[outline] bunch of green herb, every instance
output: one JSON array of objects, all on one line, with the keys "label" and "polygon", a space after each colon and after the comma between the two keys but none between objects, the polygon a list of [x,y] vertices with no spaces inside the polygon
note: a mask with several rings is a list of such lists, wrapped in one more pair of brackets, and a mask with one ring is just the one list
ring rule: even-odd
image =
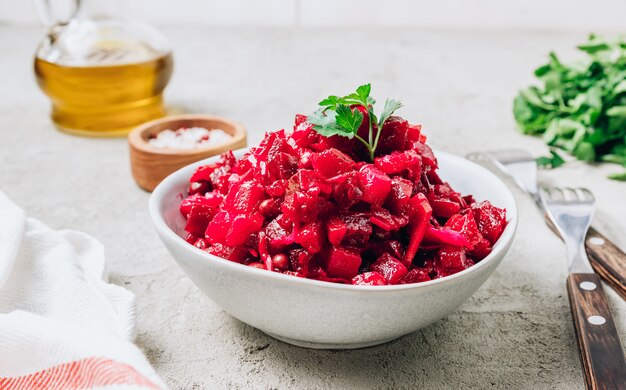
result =
[{"label": "bunch of green herb", "polygon": [[[577,47],[586,54],[584,60],[576,63],[566,64],[560,61],[555,53],[550,53],[548,63],[537,68],[534,73],[541,82],[541,87],[533,86],[521,91],[514,101],[514,116],[522,132],[534,135],[541,135],[548,145],[567,151],[581,161],[602,161],[620,164],[626,167],[626,42],[622,39],[610,41],[591,34],[588,42]],[[618,180],[626,180],[626,172],[608,177]],[[543,162],[553,166],[561,165],[562,161],[552,164],[553,154]]]},{"label": "bunch of green herb", "polygon": [[[318,103],[320,108],[307,117],[307,121],[313,125],[313,129],[325,136],[332,136],[336,135],[358,139],[367,149],[370,155],[370,161],[374,160],[375,151],[378,145],[382,128],[384,124],[402,104],[398,100],[387,99],[379,119],[374,113],[374,106],[376,102],[370,95],[372,85],[366,84],[357,88],[355,92],[342,97],[332,95]],[[367,111],[369,132],[366,140],[357,133],[364,119],[364,115],[357,109],[353,109],[354,106],[361,106]]]}]

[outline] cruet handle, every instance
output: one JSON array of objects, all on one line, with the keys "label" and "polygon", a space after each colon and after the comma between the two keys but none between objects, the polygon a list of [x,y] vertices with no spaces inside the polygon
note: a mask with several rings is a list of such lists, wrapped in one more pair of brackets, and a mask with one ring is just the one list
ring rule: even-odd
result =
[{"label": "cruet handle", "polygon": [[51,30],[58,26],[66,25],[74,16],[78,10],[80,2],[80,0],[74,0],[68,1],[70,9],[69,8],[68,17],[64,19],[57,16],[53,10],[52,0],[32,0],[41,23],[46,27]]}]

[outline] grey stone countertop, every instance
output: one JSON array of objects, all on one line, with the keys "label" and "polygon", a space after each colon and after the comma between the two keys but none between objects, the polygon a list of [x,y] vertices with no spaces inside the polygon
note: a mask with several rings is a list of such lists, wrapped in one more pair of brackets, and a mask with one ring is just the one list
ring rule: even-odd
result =
[{"label": "grey stone countertop", "polygon": [[[548,229],[529,198],[514,188],[521,216],[518,232],[510,253],[488,281],[462,307],[444,319],[420,331],[384,345],[353,351],[307,350],[284,344],[230,317],[208,299],[186,277],[160,243],[150,223],[147,208],[149,194],[139,189],[131,177],[126,139],[83,139],[57,132],[48,118],[49,102],[34,83],[32,57],[42,31],[35,28],[0,26],[0,188],[31,215],[58,229],[68,228],[84,231],[100,240],[105,246],[112,281],[135,292],[138,306],[137,342],[161,376],[173,388],[310,388],[405,388],[582,389],[584,383],[565,288],[565,248]],[[406,103],[401,115],[423,125],[431,146],[460,155],[476,150],[519,146],[539,155],[547,150],[540,140],[518,134],[512,116],[512,99],[519,88],[531,82],[533,69],[545,60],[550,49],[570,56],[573,46],[586,38],[582,33],[385,30],[255,30],[172,27],[163,30],[174,46],[176,72],[165,94],[169,106],[234,118],[248,126],[250,145],[257,143],[265,131],[291,126],[295,113],[310,111],[323,96],[348,90],[364,82],[372,82],[374,97],[395,97]],[[543,181],[558,185],[583,185],[595,191],[598,202],[595,224],[622,248],[626,248],[626,184],[605,179],[606,174],[620,170],[617,166],[574,164],[541,175]],[[622,340],[626,340],[626,303],[606,288]]]}]

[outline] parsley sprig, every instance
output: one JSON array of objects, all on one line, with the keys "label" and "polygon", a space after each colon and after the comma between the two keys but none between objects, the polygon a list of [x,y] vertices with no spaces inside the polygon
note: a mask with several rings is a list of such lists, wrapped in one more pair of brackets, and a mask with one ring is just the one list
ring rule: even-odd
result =
[{"label": "parsley sprig", "polygon": [[[569,153],[580,160],[589,162],[600,161],[619,164],[626,168],[626,40],[620,37],[613,39],[605,39],[592,34],[588,41],[578,47],[584,54],[579,62],[563,63],[555,53],[550,54],[547,63],[537,68],[534,72],[540,82],[538,86],[531,86],[521,91],[514,101],[514,116],[522,132],[527,134],[540,135],[547,144]],[[563,163],[552,155],[540,161],[554,167]],[[621,172],[610,176],[611,179],[626,181],[626,169]]]},{"label": "parsley sprig", "polygon": [[[398,100],[387,99],[379,118],[374,113],[375,100],[370,96],[371,84],[366,84],[358,87],[355,92],[342,97],[331,95],[319,103],[319,109],[307,117],[307,121],[313,125],[313,129],[322,135],[329,137],[336,135],[357,139],[366,147],[370,155],[370,160],[373,161],[376,149],[380,140],[381,130],[384,124],[402,104]],[[365,107],[368,115],[368,135],[367,140],[359,135],[358,131],[363,123],[364,116],[355,106]]]}]

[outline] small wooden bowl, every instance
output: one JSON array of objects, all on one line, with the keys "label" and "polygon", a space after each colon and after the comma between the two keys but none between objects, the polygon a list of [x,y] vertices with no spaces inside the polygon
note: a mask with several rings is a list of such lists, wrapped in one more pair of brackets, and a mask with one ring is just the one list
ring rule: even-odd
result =
[{"label": "small wooden bowl", "polygon": [[[166,177],[173,172],[192,163],[227,151],[241,148],[246,146],[247,139],[245,127],[228,119],[212,116],[191,114],[166,117],[145,123],[132,130],[128,137],[132,175],[140,187],[150,192]],[[175,130],[192,127],[199,127],[209,129],[222,129],[233,137],[229,142],[204,148],[191,150],[182,150],[152,147],[147,141],[160,132],[167,129]]]}]

